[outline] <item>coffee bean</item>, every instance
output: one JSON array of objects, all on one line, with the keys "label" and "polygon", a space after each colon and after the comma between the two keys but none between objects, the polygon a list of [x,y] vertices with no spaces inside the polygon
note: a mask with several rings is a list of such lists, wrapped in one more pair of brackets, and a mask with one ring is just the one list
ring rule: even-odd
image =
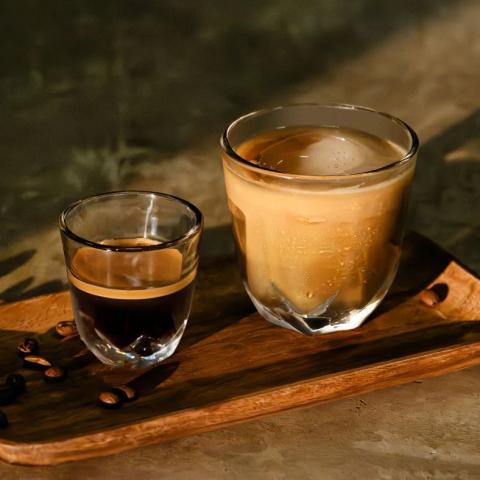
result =
[{"label": "coffee bean", "polygon": [[104,391],[106,392],[101,392],[98,398],[99,404],[104,408],[109,409],[113,409],[118,408],[122,405],[122,401],[119,395],[111,391]]},{"label": "coffee bean", "polygon": [[34,339],[30,338],[27,338],[17,346],[17,352],[19,356],[23,357],[26,355],[35,354],[38,352],[39,348],[38,342]]},{"label": "coffee bean", "polygon": [[428,290],[423,290],[420,295],[420,300],[426,305],[432,307],[438,304],[440,300],[438,294],[434,291],[430,289],[426,289]]},{"label": "coffee bean", "polygon": [[25,380],[23,376],[19,374],[11,374],[6,377],[5,384],[10,386],[15,389],[17,395],[24,392],[26,384]]},{"label": "coffee bean", "polygon": [[17,396],[17,394],[16,389],[9,385],[0,385],[0,405],[8,405],[14,402]]},{"label": "coffee bean", "polygon": [[2,411],[0,409],[0,429],[4,429],[8,427],[8,423],[9,424],[7,415]]},{"label": "coffee bean", "polygon": [[52,366],[51,362],[50,362],[46,359],[42,357],[34,355],[28,355],[24,357],[24,367],[29,369],[40,370],[44,370]]},{"label": "coffee bean", "polygon": [[133,388],[128,385],[120,385],[113,388],[112,387],[112,392],[113,392],[119,396],[123,402],[129,402],[135,400],[137,397],[137,393]]},{"label": "coffee bean", "polygon": [[72,335],[77,335],[78,333],[76,325],[74,321],[64,321],[57,323],[56,328],[56,330],[57,334],[63,337],[74,336]]},{"label": "coffee bean", "polygon": [[66,379],[67,375],[67,371],[65,368],[59,367],[50,367],[45,370],[44,375],[44,381],[47,383],[57,383],[61,382]]}]

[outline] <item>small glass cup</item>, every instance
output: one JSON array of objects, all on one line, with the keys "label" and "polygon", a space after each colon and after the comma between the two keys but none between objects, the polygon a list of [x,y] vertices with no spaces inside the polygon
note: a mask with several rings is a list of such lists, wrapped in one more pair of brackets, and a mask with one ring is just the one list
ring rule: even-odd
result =
[{"label": "small glass cup", "polygon": [[[272,323],[310,335],[357,328],[382,300],[391,285],[398,267],[410,186],[414,171],[418,142],[415,132],[399,119],[367,108],[349,105],[325,105],[303,104],[258,111],[241,117],[229,125],[221,138],[225,182],[240,265],[246,290],[260,314]],[[260,135],[289,128],[331,127],[352,129],[390,142],[399,148],[399,155],[383,167],[350,174],[309,175],[281,172],[241,156],[242,147]],[[280,154],[277,165],[283,162]]]},{"label": "small glass cup", "polygon": [[106,365],[142,368],[152,366],[172,355],[179,343],[186,326],[191,306],[198,261],[198,250],[203,224],[201,212],[192,204],[170,195],[150,192],[124,191],[97,195],[75,202],[62,212],[59,220],[75,321],[81,338],[88,348]]}]

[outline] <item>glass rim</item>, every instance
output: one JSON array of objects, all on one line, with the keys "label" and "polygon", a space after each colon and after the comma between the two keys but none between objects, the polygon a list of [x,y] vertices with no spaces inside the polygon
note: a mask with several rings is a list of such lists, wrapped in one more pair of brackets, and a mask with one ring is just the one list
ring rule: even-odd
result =
[{"label": "glass rim", "polygon": [[[59,227],[61,232],[71,239],[86,246],[109,252],[138,252],[159,250],[176,246],[187,241],[196,235],[203,228],[203,214],[195,205],[179,197],[169,194],[159,192],[135,190],[121,190],[119,191],[107,192],[89,196],[71,203],[60,213],[59,220]],[[136,246],[121,246],[107,245],[92,241],[76,234],[67,226],[67,217],[74,209],[84,203],[89,202],[95,199],[109,197],[119,197],[126,195],[151,196],[165,198],[181,204],[188,210],[192,212],[195,220],[194,224],[190,229],[180,236],[171,240],[152,245]]]},{"label": "glass rim", "polygon": [[[384,112],[379,111],[372,108],[358,105],[338,103],[339,104],[323,104],[311,102],[303,103],[290,104],[257,110],[238,117],[227,126],[220,139],[220,143],[224,152],[233,160],[255,171],[268,174],[282,178],[288,178],[300,180],[320,180],[345,179],[362,177],[386,171],[404,164],[416,156],[419,146],[419,140],[415,131],[405,122],[397,117]],[[384,117],[404,130],[409,136],[411,145],[408,151],[400,159],[378,168],[355,173],[345,174],[336,174],[310,175],[280,172],[256,164],[238,154],[234,147],[230,143],[229,137],[230,131],[244,121],[251,118],[256,117],[279,110],[284,110],[299,107],[308,107],[327,108],[341,110],[355,110],[364,111],[379,115]]]}]

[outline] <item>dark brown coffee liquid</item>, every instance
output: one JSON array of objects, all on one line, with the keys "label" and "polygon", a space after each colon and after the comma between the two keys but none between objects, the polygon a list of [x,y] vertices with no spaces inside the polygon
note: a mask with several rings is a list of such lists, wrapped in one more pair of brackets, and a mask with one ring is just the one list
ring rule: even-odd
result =
[{"label": "dark brown coffee liquid", "polygon": [[[183,326],[189,312],[193,290],[193,280],[195,272],[181,279],[182,257],[179,251],[171,249],[155,250],[147,252],[107,252],[100,250],[87,247],[78,250],[73,259],[69,274],[70,286],[79,330],[87,335],[98,337],[119,350],[134,352],[147,357],[172,339]],[[153,243],[142,239],[123,239],[121,245],[144,245]],[[109,240],[102,243],[118,244],[118,241]]]}]

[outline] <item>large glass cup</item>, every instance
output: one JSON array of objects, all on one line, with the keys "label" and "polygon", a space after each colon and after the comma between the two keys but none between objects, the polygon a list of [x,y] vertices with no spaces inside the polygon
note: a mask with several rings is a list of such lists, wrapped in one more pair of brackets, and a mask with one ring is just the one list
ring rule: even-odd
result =
[{"label": "large glass cup", "polygon": [[108,193],[84,199],[69,206],[60,216],[60,226],[75,319],[82,341],[105,364],[140,368],[152,366],[170,356],[178,345],[185,329],[191,306],[195,276],[197,271],[199,242],[202,230],[202,215],[196,207],[181,199],[161,193],[127,191]]},{"label": "large glass cup", "polygon": [[[310,335],[357,328],[376,307],[387,293],[397,271],[403,237],[409,190],[414,171],[418,142],[415,132],[401,120],[367,108],[347,105],[313,105],[309,104],[274,108],[251,113],[241,117],[228,126],[221,139],[225,180],[235,239],[245,287],[259,313],[272,323]],[[266,168],[239,155],[239,147],[262,133],[288,127],[324,127],[328,126],[352,129],[392,142],[403,153],[382,168],[352,174],[330,175],[306,175],[283,173]]]}]

